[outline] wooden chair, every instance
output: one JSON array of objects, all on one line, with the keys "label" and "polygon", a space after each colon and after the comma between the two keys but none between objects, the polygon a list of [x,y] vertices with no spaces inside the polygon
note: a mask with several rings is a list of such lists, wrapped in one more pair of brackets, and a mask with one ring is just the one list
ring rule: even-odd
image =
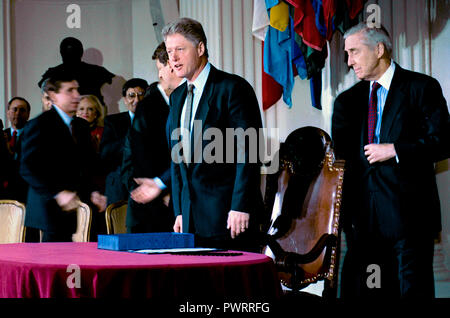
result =
[{"label": "wooden chair", "polygon": [[[80,201],[78,207],[76,211],[77,215],[77,223],[76,232],[72,234],[72,242],[89,242],[90,238],[90,229],[92,221],[92,212],[91,208],[87,204]],[[40,242],[42,242],[43,232],[42,230],[39,231],[40,237]]]},{"label": "wooden chair", "polygon": [[90,207],[86,203],[80,202],[76,212],[77,214],[77,225],[76,232],[72,234],[72,242],[89,242],[90,236],[90,230],[92,219],[92,211]]},{"label": "wooden chair", "polygon": [[24,224],[26,209],[24,204],[14,200],[0,200],[0,243],[20,243],[25,241],[25,234],[26,230]]},{"label": "wooden chair", "polygon": [[107,230],[107,234],[118,234],[127,233],[126,223],[127,201],[123,200],[109,205],[106,210],[105,214]]},{"label": "wooden chair", "polygon": [[327,133],[316,127],[305,127],[296,130],[289,135],[279,152],[280,168],[277,174],[269,176],[266,182],[265,204],[272,207],[271,222],[265,238],[266,242],[263,252],[274,259],[279,273],[281,284],[292,291],[297,292],[311,284],[325,279],[325,288],[321,296],[332,298],[336,297],[340,239],[339,230],[339,219],[344,169],[344,162],[335,160],[330,138]]}]

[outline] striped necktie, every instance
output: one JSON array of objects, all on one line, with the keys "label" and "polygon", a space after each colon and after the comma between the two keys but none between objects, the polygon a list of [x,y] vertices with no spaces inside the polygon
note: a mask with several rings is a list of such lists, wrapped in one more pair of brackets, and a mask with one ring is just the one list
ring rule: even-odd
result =
[{"label": "striped necktie", "polygon": [[17,130],[14,130],[13,134],[9,142],[9,144],[11,151],[15,152],[15,147],[17,140]]},{"label": "striped necktie", "polygon": [[193,95],[194,85],[189,83],[188,88],[188,89],[186,105],[185,113],[182,130],[181,135],[182,133],[183,156],[184,156],[186,161],[184,161],[188,164],[190,160],[187,159],[190,158],[190,128],[191,118],[193,99]]},{"label": "striped necktie", "polygon": [[378,82],[374,82],[372,85],[372,89],[369,100],[368,117],[368,144],[374,143],[373,142],[375,133],[375,129],[377,121],[377,91],[381,86]]}]

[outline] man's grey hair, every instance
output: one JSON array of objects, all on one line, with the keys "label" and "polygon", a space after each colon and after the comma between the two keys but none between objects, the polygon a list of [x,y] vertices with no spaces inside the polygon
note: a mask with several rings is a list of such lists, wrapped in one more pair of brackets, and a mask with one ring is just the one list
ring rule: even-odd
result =
[{"label": "man's grey hair", "polygon": [[203,42],[205,49],[204,55],[208,58],[207,39],[201,23],[193,19],[184,17],[179,19],[164,26],[162,31],[162,35],[165,41],[168,36],[174,34],[179,34],[183,36],[191,42],[197,47],[200,42]]},{"label": "man's grey hair", "polygon": [[361,22],[348,30],[344,34],[344,39],[348,38],[348,37],[357,33],[361,32],[364,36],[363,44],[367,45],[373,48],[379,43],[383,44],[386,50],[389,59],[392,55],[392,42],[390,38],[389,34],[386,29],[382,25],[380,28],[372,27],[368,27],[366,22]]}]

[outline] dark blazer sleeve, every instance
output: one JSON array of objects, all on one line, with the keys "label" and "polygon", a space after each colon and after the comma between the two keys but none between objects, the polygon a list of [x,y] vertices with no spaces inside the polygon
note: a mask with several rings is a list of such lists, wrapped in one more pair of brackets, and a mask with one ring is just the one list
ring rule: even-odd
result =
[{"label": "dark blazer sleeve", "polygon": [[359,156],[359,147],[361,136],[361,128],[363,112],[364,110],[358,100],[368,100],[369,85],[368,82],[360,82],[349,90],[342,93],[336,98],[333,109],[331,133],[335,155],[339,159],[350,160]]},{"label": "dark blazer sleeve", "polygon": [[166,187],[170,187],[170,173],[169,169],[170,163],[170,158],[168,154],[165,132],[168,111],[165,102],[162,98],[158,89],[154,87],[151,95],[147,96],[137,107],[133,123],[127,135],[125,143],[122,165],[122,180],[130,192],[136,185],[133,179],[138,177],[149,178],[159,177]]},{"label": "dark blazer sleeve", "polygon": [[332,134],[333,146],[336,157],[340,159],[346,159],[348,153],[351,149],[350,145],[347,141],[348,141],[351,135],[351,123],[348,119],[350,114],[346,110],[344,98],[340,94],[336,99],[334,103],[332,118]]},{"label": "dark blazer sleeve", "polygon": [[[245,152],[240,154],[239,150],[243,147],[237,147],[237,156],[243,155],[242,160],[237,159],[236,168],[236,173],[232,196],[231,209],[237,211],[245,212],[249,213],[255,209],[254,205],[255,189],[259,191],[260,173],[260,166],[258,144],[255,149],[251,147],[254,145],[248,144],[244,147]],[[257,99],[253,89],[245,80],[240,80],[238,85],[234,85],[233,90],[230,95],[228,106],[229,120],[228,127],[245,131],[248,129],[255,129],[258,137],[260,128],[262,127],[261,116]],[[255,150],[257,153],[250,153]]]},{"label": "dark blazer sleeve", "polygon": [[159,177],[166,187],[169,188],[171,187],[171,178],[170,167],[162,173]]},{"label": "dark blazer sleeve", "polygon": [[[172,193],[171,194],[171,198],[173,206],[174,215],[177,216],[182,214],[181,205],[181,177],[179,164],[174,163],[171,159],[170,166],[170,176]],[[177,127],[172,127],[172,123],[175,122],[174,117],[176,112],[174,110],[176,106],[173,101],[174,96],[178,93],[176,91],[171,94],[170,99],[170,106],[171,104],[168,120],[166,124],[166,134],[169,146],[167,151],[171,152],[173,147],[171,137],[172,131]]]},{"label": "dark blazer sleeve", "polygon": [[[6,198],[6,190],[4,187],[4,182],[8,180],[10,178],[12,170],[8,168],[12,166],[14,161],[9,151],[6,143],[7,141],[4,135],[3,130],[0,130],[0,198]],[[0,124],[3,124],[1,123],[1,119],[0,118]]]},{"label": "dark blazer sleeve", "polygon": [[130,193],[135,186],[135,184],[133,180],[133,172],[134,172],[132,160],[132,151],[130,145],[130,136],[131,128],[125,137],[125,141],[123,149],[123,155],[121,169],[121,180],[125,187]]},{"label": "dark blazer sleeve", "polygon": [[108,172],[112,171],[122,164],[123,150],[123,146],[125,142],[126,133],[122,136],[120,136],[117,131],[115,126],[121,123],[116,123],[120,117],[116,116],[116,118],[106,116],[104,122],[104,130],[100,144],[100,158],[104,165],[104,169]]},{"label": "dark blazer sleeve", "polygon": [[46,142],[43,137],[42,130],[40,127],[40,121],[37,119],[28,122],[25,127],[22,133],[22,149],[20,169],[20,173],[25,181],[36,191],[40,194],[48,198],[54,197],[61,189],[56,189],[57,182],[53,181],[54,175],[47,170],[48,163],[53,158],[47,158],[48,154],[43,151],[42,147]]},{"label": "dark blazer sleeve", "polygon": [[411,136],[408,140],[401,140],[394,143],[395,148],[400,162],[410,165],[422,162],[434,162],[443,160],[449,157],[450,149],[450,123],[447,105],[438,81],[430,77],[426,77],[427,81],[421,85],[415,83],[411,84],[412,94],[416,96],[414,102],[415,106],[414,111],[419,115],[415,117],[417,122],[418,132],[415,136]]}]

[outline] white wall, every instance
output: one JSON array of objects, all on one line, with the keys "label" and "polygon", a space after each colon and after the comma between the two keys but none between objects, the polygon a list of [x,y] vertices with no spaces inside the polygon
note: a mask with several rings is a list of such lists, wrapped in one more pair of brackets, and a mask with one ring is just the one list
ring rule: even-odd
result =
[{"label": "white wall", "polygon": [[[56,66],[62,62],[59,52],[59,45],[62,39],[68,36],[76,37],[82,42],[86,53],[83,57],[84,61],[95,64],[102,65],[117,76],[116,80],[121,79],[118,83],[114,82],[114,86],[120,86],[121,82],[132,75],[132,53],[131,2],[118,0],[102,1],[98,0],[90,1],[73,1],[23,0],[21,1],[13,1],[12,10],[12,48],[14,58],[12,62],[12,73],[13,87],[12,94],[22,96],[31,102],[32,108],[31,118],[35,116],[41,112],[40,92],[37,83],[48,67]],[[79,4],[81,11],[81,23],[80,28],[69,28],[65,22],[71,13],[66,12],[67,6],[73,3]],[[120,94],[110,90],[109,97],[104,99],[110,109],[117,110]]]},{"label": "white wall", "polygon": [[[22,96],[30,102],[32,107],[31,118],[41,113],[40,93],[37,83],[46,70],[63,62],[59,53],[59,44],[64,37],[72,36],[81,40],[85,51],[83,61],[93,64],[101,65],[116,75],[111,85],[105,85],[102,90],[109,113],[115,113],[126,109],[121,98],[121,88],[124,82],[133,77],[142,77],[150,83],[158,79],[155,64],[151,57],[158,44],[156,38],[150,11],[150,0],[17,0],[9,1],[1,0],[0,19],[11,19],[10,25],[0,24],[0,62],[0,74],[4,75],[0,89],[0,95],[3,101],[0,114],[6,127],[10,124],[6,122],[4,105],[12,96]],[[65,12],[69,4],[78,4],[81,10],[81,28],[68,28],[66,20],[73,12]],[[174,20],[178,15],[178,7],[177,0],[160,0],[164,20]],[[9,52],[12,57],[11,63],[7,63]],[[11,37],[11,44],[6,40]],[[7,81],[11,81],[10,87]]]},{"label": "white wall", "polygon": [[6,13],[9,12],[10,2],[3,0],[0,3],[0,75],[0,110],[0,118],[5,126],[7,126],[6,117],[6,107],[3,105],[7,105],[8,99],[10,95],[10,80],[8,77],[9,72],[8,70],[11,65],[10,60],[9,37],[9,20],[10,16]]},{"label": "white wall", "polygon": [[[132,5],[132,24],[133,44],[132,48],[133,66],[133,77],[139,77],[144,79],[151,83],[158,80],[157,69],[155,63],[152,59],[153,52],[159,44],[154,30],[152,17],[150,11],[150,0],[133,0]],[[175,0],[160,0],[161,7],[163,15],[164,16],[160,18],[166,23],[174,20],[179,17],[177,1]]]}]

